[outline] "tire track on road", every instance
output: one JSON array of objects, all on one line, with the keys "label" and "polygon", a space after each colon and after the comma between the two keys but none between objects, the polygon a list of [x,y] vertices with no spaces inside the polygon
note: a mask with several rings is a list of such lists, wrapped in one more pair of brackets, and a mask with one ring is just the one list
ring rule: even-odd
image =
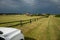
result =
[{"label": "tire track on road", "polygon": [[[39,24],[38,23],[37,28],[32,29],[32,31],[29,31],[27,35],[27,36],[35,38],[36,40],[40,40],[42,38],[42,40],[43,40],[43,37],[41,37],[43,35],[41,35],[44,31],[46,28],[46,26],[42,26],[46,24],[47,20],[48,19],[44,19],[44,21],[43,19],[41,25]],[[39,22],[41,22],[40,20]]]},{"label": "tire track on road", "polygon": [[50,33],[51,35],[50,30],[50,21],[51,17],[49,15],[49,18],[47,26],[48,26],[46,30],[46,37],[47,35],[46,40],[51,40],[51,36]]},{"label": "tire track on road", "polygon": [[54,24],[55,33],[57,37],[57,39],[55,40],[60,40],[60,29],[58,24],[56,24],[60,22],[55,21],[58,19],[53,18],[56,20],[53,20]]},{"label": "tire track on road", "polygon": [[53,23],[54,19],[54,16],[50,16],[50,22],[49,26],[50,32],[50,37],[51,39],[49,40],[56,40],[56,38],[57,40],[55,31],[54,26],[54,21]]}]

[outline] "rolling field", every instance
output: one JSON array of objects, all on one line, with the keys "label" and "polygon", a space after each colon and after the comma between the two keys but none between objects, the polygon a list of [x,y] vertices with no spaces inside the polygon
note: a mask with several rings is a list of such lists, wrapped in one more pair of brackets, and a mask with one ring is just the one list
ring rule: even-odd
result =
[{"label": "rolling field", "polygon": [[[39,16],[26,16],[26,15],[0,15],[0,26],[9,26],[10,25],[20,24],[20,22],[16,22],[16,21],[20,21],[20,20],[28,20],[28,19],[39,18]],[[11,23],[9,23],[10,21]],[[40,16],[41,17],[41,16]],[[6,22],[7,22],[7,23]],[[6,24],[5,24],[6,23]]]},{"label": "rolling field", "polygon": [[[26,24],[22,26],[19,25],[14,28],[21,29],[23,31],[25,38],[25,40],[60,40],[60,17],[56,17],[53,15],[48,16],[50,17],[40,19],[37,21],[30,23]],[[21,20],[22,19],[22,20],[26,19],[37,18],[35,17],[28,17],[24,15],[23,17],[23,15],[19,16],[15,16],[11,15],[10,17],[9,15],[9,19],[7,15],[7,17],[1,16],[0,15],[0,19],[1,17],[0,22],[4,22],[9,21],[7,22],[14,20],[12,21],[16,20]],[[6,24],[4,25],[0,25],[1,26],[3,26],[8,25]],[[16,24],[15,22],[14,24]],[[6,18],[7,18],[7,19],[6,20]],[[12,19],[11,20],[11,18],[12,18]],[[21,18],[21,19],[20,19],[20,18]]]},{"label": "rolling field", "polygon": [[32,16],[20,15],[0,15],[0,23],[3,22],[15,21],[23,20],[35,18],[39,17],[40,16],[35,17],[37,16],[33,16],[32,18]]}]

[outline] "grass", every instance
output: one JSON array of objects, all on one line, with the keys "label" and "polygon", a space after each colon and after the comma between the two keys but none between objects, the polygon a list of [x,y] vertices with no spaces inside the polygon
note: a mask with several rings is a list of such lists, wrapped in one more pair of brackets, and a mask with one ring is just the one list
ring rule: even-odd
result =
[{"label": "grass", "polygon": [[[0,24],[0,26],[8,26],[13,25],[21,23],[19,22],[14,22],[14,21],[26,20],[35,18],[39,18],[39,16],[33,16],[32,18],[32,16],[20,15],[4,15],[0,16],[0,23],[11,22],[13,22],[15,23],[10,23],[4,24]],[[28,22],[27,20],[26,22]]]},{"label": "grass", "polygon": [[[48,18],[44,18],[40,19],[37,21],[30,23],[26,24],[22,26],[18,25],[14,27],[21,30],[22,30],[25,37],[25,40],[60,40],[60,17],[55,17],[54,15],[50,15]],[[31,16],[21,15],[11,15],[7,16],[0,16],[1,20],[0,18],[0,22],[4,22],[8,21],[9,22],[10,21],[23,20],[27,19],[36,18],[36,16],[30,17]],[[9,24],[2,24],[4,25],[0,24],[0,26],[5,26]],[[8,25],[18,24],[20,22],[10,24]],[[38,16],[37,15],[37,17],[38,17]],[[3,19],[4,19],[4,20],[3,21]]]},{"label": "grass", "polygon": [[40,16],[35,17],[37,16],[30,17],[32,16],[20,15],[3,15],[1,16],[0,17],[0,23],[3,22],[7,22],[16,21],[29,19],[36,18]]}]

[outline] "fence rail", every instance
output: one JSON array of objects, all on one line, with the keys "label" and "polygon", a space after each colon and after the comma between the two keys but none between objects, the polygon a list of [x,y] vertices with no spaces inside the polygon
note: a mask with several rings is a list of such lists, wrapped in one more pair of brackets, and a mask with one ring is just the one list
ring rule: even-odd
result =
[{"label": "fence rail", "polygon": [[31,23],[40,19],[44,17],[38,17],[40,18],[36,18],[25,20],[21,20],[17,21],[7,22],[0,23],[1,24],[6,24],[13,23],[20,22],[20,23],[13,25],[7,26],[9,27],[21,25],[22,27],[24,24]]}]

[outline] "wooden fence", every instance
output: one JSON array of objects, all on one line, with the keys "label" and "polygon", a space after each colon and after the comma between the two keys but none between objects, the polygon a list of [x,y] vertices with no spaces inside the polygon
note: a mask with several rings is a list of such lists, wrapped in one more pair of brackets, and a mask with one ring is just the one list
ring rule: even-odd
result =
[{"label": "wooden fence", "polygon": [[38,17],[40,18],[35,18],[26,20],[14,21],[10,22],[6,22],[0,23],[1,24],[5,24],[12,23],[21,22],[19,24],[11,25],[6,27],[11,27],[20,25],[23,26],[24,24],[31,23],[40,19],[44,17]]}]

